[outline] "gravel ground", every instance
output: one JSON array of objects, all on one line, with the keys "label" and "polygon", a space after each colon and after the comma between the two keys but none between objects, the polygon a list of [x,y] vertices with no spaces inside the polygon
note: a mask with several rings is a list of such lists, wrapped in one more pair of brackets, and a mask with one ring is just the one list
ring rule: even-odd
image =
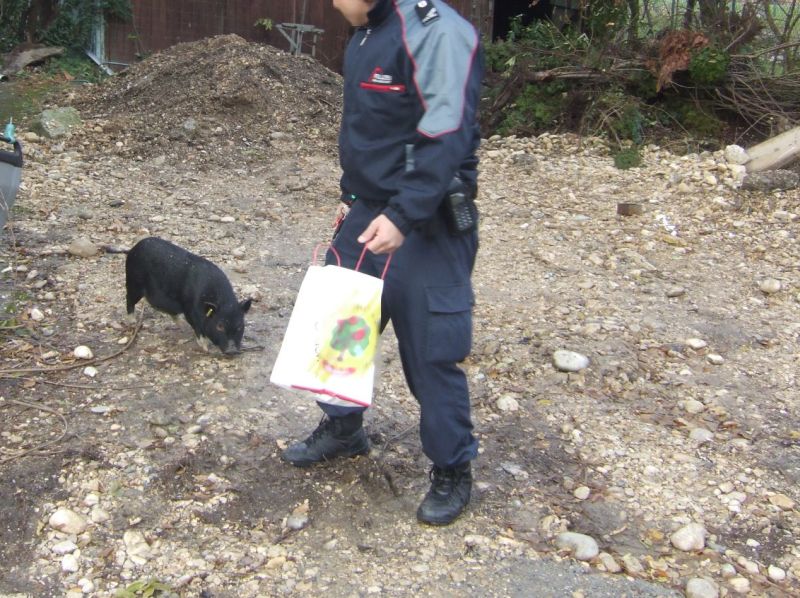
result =
[{"label": "gravel ground", "polygon": [[[800,593],[798,355],[800,280],[798,269],[799,191],[742,191],[742,168],[727,162],[722,152],[678,156],[655,146],[646,148],[641,168],[617,170],[602,140],[559,136],[487,139],[481,148],[481,247],[474,277],[476,296],[474,352],[466,362],[482,454],[475,464],[476,496],[464,517],[444,530],[420,527],[413,514],[427,487],[427,467],[416,433],[417,406],[404,385],[392,330],[384,336],[376,400],[366,419],[373,448],[369,456],[300,471],[280,462],[280,450],[317,423],[314,401],[270,386],[267,379],[313,246],[329,237],[338,193],[335,133],[339,78],[300,58],[301,85],[289,78],[293,59],[227,39],[181,46],[100,87],[85,89],[61,99],[79,109],[84,122],[66,138],[44,139],[21,127],[27,160],[18,204],[0,245],[2,319],[0,386],[0,593],[29,596],[169,595],[222,597],[283,595],[648,596],[788,596]],[[253,297],[242,355],[232,359],[201,352],[187,326],[144,308],[138,328],[124,323],[124,257],[106,249],[128,247],[147,234],[167,238],[223,266],[240,297]],[[227,82],[241,64],[249,65],[251,91],[219,109],[230,87],[192,85],[203,72]],[[171,88],[154,75],[179,64],[187,69]],[[619,216],[618,203],[640,205],[639,215]],[[89,347],[92,359],[75,357],[77,346]]]}]

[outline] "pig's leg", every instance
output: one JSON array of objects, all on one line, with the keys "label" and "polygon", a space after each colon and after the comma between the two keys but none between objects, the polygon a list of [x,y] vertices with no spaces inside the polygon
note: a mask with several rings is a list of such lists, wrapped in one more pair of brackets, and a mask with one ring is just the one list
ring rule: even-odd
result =
[{"label": "pig's leg", "polygon": [[144,294],[141,286],[135,283],[130,275],[128,275],[126,281],[126,309],[127,313],[126,318],[127,322],[131,324],[135,322],[135,315],[134,313],[135,305],[143,298]]}]

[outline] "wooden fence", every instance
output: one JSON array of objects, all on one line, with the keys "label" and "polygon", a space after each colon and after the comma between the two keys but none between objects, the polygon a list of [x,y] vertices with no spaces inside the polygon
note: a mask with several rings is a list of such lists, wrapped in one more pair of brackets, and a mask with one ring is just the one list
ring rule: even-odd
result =
[{"label": "wooden fence", "polygon": [[[219,34],[236,34],[249,41],[267,43],[286,50],[290,50],[290,44],[275,25],[283,23],[306,24],[324,31],[317,39],[314,50],[316,58],[333,70],[340,70],[344,51],[351,29],[338,11],[333,8],[331,0],[254,0],[246,2],[233,0],[133,0],[133,19],[128,23],[110,20],[97,33],[94,50],[99,59],[109,64],[113,68],[130,63],[180,42],[194,41]],[[485,34],[491,36],[494,0],[452,0],[449,4],[470,20]],[[303,36],[302,52],[311,53],[312,35]],[[261,20],[268,20],[273,24],[270,30],[256,23]]]}]

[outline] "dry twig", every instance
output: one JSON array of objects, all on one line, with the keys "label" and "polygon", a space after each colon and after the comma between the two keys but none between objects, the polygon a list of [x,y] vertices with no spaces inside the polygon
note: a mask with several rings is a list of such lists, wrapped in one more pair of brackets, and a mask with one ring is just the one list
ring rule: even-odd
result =
[{"label": "dry twig", "polygon": [[65,371],[82,367],[86,367],[108,361],[119,356],[127,350],[134,342],[142,325],[143,315],[142,311],[131,336],[125,346],[108,356],[82,361],[67,365],[50,367],[0,369],[0,378],[16,378],[17,374],[28,373],[47,373],[61,371]]},{"label": "dry twig", "polygon": [[15,399],[7,399],[0,404],[0,408],[5,405],[13,404],[54,414],[60,418],[63,426],[61,434],[56,438],[40,445],[16,452],[11,456],[0,459],[0,464],[6,463],[32,453],[44,454],[43,449],[54,445],[60,442],[67,434],[68,426],[66,419],[62,414],[54,409],[44,406]]}]

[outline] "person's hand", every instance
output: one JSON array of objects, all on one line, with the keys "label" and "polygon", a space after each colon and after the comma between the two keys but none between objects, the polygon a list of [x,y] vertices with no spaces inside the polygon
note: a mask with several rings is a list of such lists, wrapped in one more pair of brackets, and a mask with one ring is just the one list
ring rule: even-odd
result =
[{"label": "person's hand", "polygon": [[400,247],[404,241],[404,235],[385,215],[381,214],[373,220],[358,238],[358,243],[366,243],[367,249],[376,254],[392,253]]}]

